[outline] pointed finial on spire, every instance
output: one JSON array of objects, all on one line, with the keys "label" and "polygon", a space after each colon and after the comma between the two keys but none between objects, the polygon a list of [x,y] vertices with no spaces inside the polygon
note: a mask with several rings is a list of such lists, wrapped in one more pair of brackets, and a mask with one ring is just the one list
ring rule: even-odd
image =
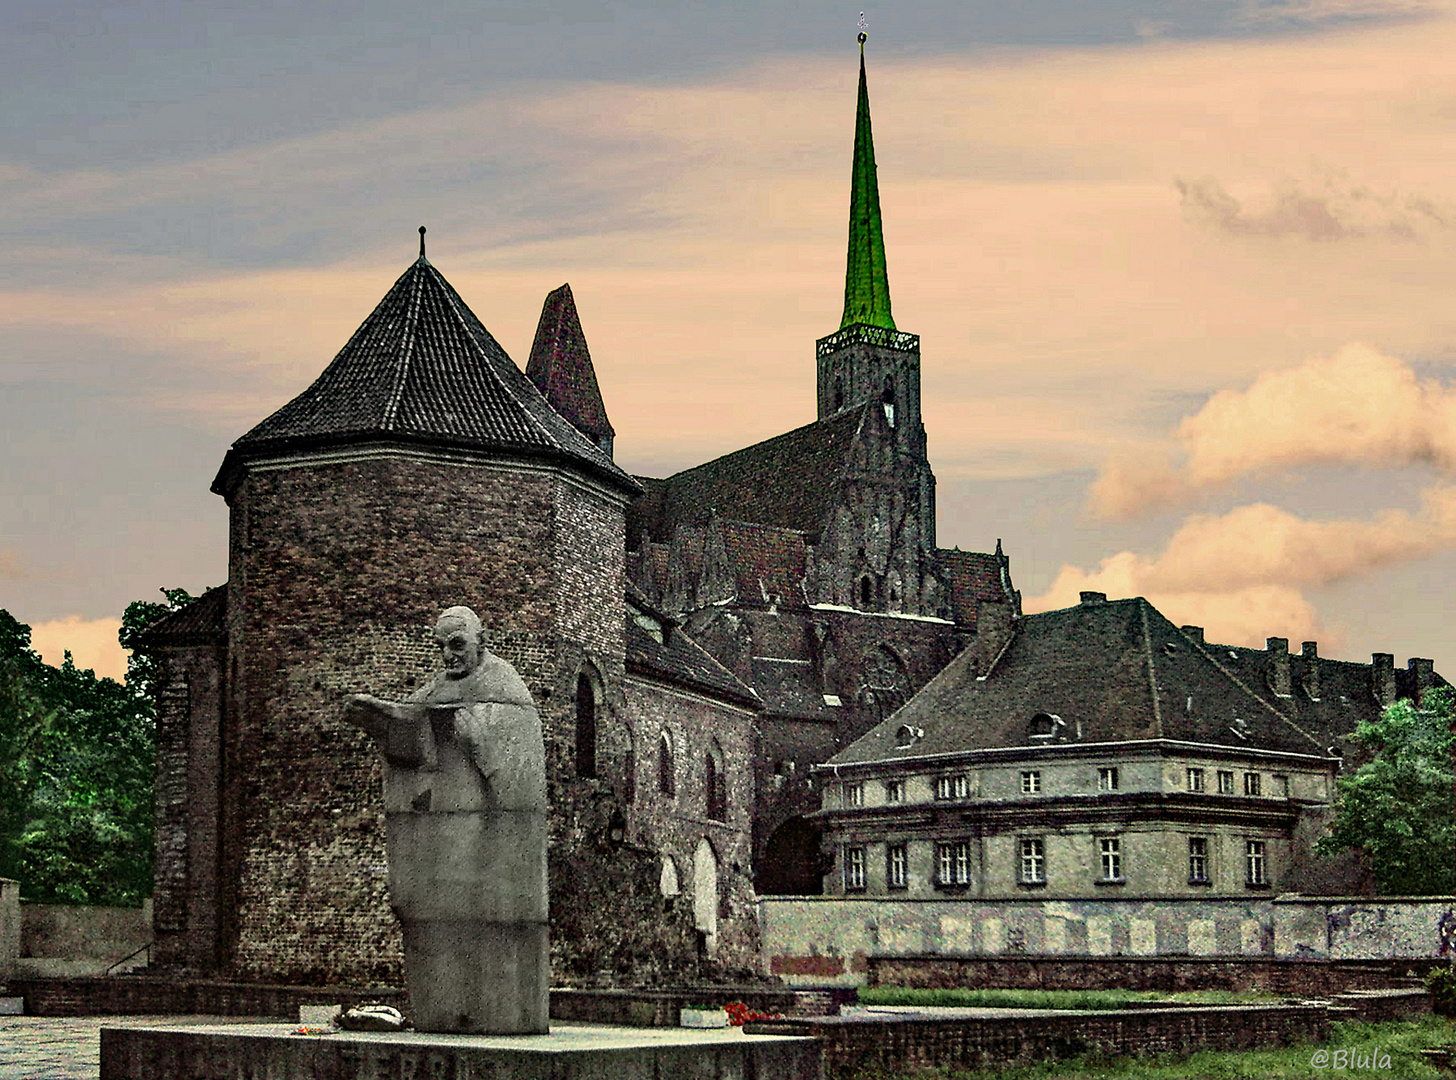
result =
[{"label": "pointed finial on spire", "polygon": [[426,227],[422,225],[418,229],[420,236],[420,242],[419,257],[424,260],[425,256],[425,241]]},{"label": "pointed finial on spire", "polygon": [[862,55],[864,45],[867,39],[867,23],[865,17],[865,13],[861,11],[858,25],[860,31],[858,38],[861,48]]}]

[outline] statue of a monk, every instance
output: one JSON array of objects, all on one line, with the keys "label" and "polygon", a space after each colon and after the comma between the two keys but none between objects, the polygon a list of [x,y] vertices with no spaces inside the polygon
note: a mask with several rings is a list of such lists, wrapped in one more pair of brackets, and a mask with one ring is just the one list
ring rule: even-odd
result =
[{"label": "statue of a monk", "polygon": [[417,1031],[500,1034],[547,1032],[549,1012],[549,967],[544,752],[540,722],[529,691],[511,665],[486,650],[481,622],[468,607],[451,607],[440,616],[434,631],[446,669],[401,703],[389,702],[364,694],[349,697],[344,717],[376,739],[385,757],[384,790],[391,903],[404,929],[406,982]]}]

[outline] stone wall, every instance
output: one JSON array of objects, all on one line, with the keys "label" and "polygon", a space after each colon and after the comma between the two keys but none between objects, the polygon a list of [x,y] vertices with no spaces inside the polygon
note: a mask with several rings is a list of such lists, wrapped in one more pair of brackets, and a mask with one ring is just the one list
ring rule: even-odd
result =
[{"label": "stone wall", "polygon": [[[695,930],[703,924],[706,904],[711,906],[712,940],[703,942],[714,967],[725,970],[759,970],[758,916],[751,879],[751,829],[755,805],[753,768],[753,713],[697,694],[640,677],[629,677],[623,687],[627,714],[633,718],[635,743],[633,799],[628,819],[630,840],[671,860],[669,879],[678,883],[676,897],[659,896],[667,909],[681,908]],[[727,815],[723,821],[709,817],[705,779],[707,755],[712,749],[720,756],[726,781]],[[674,790],[670,795],[659,790],[660,736],[667,731],[674,749]],[[714,866],[708,868],[700,848],[707,843]],[[712,888],[714,896],[699,897],[698,888]]]},{"label": "stone wall", "polygon": [[38,959],[115,961],[148,944],[152,939],[153,908],[149,900],[137,908],[80,906],[24,903],[19,907],[20,919],[19,956]]},{"label": "stone wall", "polygon": [[1015,901],[764,898],[759,902],[765,962],[770,972],[792,983],[864,984],[869,978],[871,956],[881,960],[916,957],[1045,957],[1072,960],[1131,957],[1213,957],[1330,961],[1446,959],[1456,954],[1456,897],[1412,898],[1316,898],[1289,896],[1271,899],[1221,899]]},{"label": "stone wall", "polygon": [[20,952],[21,924],[19,893],[20,883],[14,879],[0,878],[0,984],[4,984],[9,978]]}]

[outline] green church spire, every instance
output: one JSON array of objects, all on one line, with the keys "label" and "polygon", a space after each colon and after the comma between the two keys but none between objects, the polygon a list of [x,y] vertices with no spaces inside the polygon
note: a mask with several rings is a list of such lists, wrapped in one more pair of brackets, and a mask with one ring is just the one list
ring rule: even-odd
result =
[{"label": "green church spire", "polygon": [[851,198],[844,310],[840,329],[859,323],[895,330],[889,292],[864,59],[864,44],[867,36],[862,32],[859,36],[861,51],[856,126],[852,170]]}]

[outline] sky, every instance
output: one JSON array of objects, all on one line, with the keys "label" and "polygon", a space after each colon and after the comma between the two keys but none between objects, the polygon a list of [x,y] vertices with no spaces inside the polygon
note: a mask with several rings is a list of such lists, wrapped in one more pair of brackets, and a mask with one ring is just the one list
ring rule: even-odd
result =
[{"label": "sky", "polygon": [[[120,677],[125,659],[114,638],[125,605],[177,586],[196,592],[227,579],[226,504],[208,489],[230,443],[310,384],[412,260],[425,223],[431,260],[522,367],[548,290],[570,282],[627,471],[662,477],[814,419],[814,340],[838,329],[842,305],[860,10],[823,3],[692,5],[577,0],[276,2],[8,0],[0,17],[0,606],[30,627],[41,655]],[[1204,625],[1208,641],[1258,646],[1273,635],[1346,659],[1429,657],[1456,679],[1456,237],[1456,0],[1047,0],[899,3],[866,11],[868,73],[891,294],[897,327],[921,336],[924,421],[938,486],[938,544],[988,552],[1001,540],[1027,612],[1072,605],[1083,589],[1146,597],[1176,623]]]}]

